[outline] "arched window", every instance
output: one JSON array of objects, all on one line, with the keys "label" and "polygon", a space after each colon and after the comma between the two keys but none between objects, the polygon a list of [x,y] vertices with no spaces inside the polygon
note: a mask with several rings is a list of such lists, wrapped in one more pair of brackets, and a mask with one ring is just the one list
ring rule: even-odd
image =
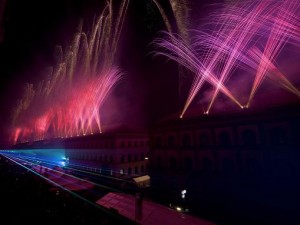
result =
[{"label": "arched window", "polygon": [[177,169],[177,161],[175,157],[170,157],[170,162],[169,160],[170,164],[170,168],[174,170]]},{"label": "arched window", "polygon": [[122,154],[120,159],[121,163],[124,163],[125,161],[125,156],[123,155]]},{"label": "arched window", "polygon": [[141,161],[143,161],[145,159],[144,154],[145,153],[141,153]]},{"label": "arched window", "polygon": [[199,138],[199,142],[200,146],[206,146],[210,144],[209,142],[209,138],[208,134],[204,133],[203,133],[201,134],[200,134]]},{"label": "arched window", "polygon": [[168,146],[170,147],[174,147],[175,145],[175,139],[173,135],[170,135],[168,138]]},{"label": "arched window", "polygon": [[134,161],[138,161],[138,156],[136,152],[134,156]]},{"label": "arched window", "polygon": [[161,156],[157,156],[156,161],[157,168],[162,168],[162,160]]},{"label": "arched window", "polygon": [[242,140],[244,145],[248,145],[248,146],[252,145],[256,145],[257,144],[256,139],[256,135],[254,131],[247,129],[248,130],[244,130],[242,133]]},{"label": "arched window", "polygon": [[128,175],[131,175],[132,173],[132,168],[129,167],[128,170]]},{"label": "arched window", "polygon": [[162,147],[162,141],[161,137],[157,137],[156,140],[155,144],[156,142],[155,146],[158,147]]},{"label": "arched window", "polygon": [[131,162],[131,154],[129,154],[128,157],[128,162]]},{"label": "arched window", "polygon": [[185,147],[190,147],[191,145],[191,138],[189,134],[184,134],[182,138],[182,145]]},{"label": "arched window", "polygon": [[287,143],[287,136],[285,130],[281,127],[276,127],[271,130],[271,144],[276,145],[282,145]]},{"label": "arched window", "polygon": [[221,133],[220,131],[219,138],[220,145],[226,146],[231,145],[231,141],[230,137],[229,132],[225,131],[222,131]]}]

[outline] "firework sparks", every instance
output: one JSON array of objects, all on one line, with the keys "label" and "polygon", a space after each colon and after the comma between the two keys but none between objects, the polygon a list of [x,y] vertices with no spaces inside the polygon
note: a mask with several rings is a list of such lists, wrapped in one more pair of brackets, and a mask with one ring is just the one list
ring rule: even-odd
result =
[{"label": "firework sparks", "polygon": [[194,73],[193,81],[187,98],[180,117],[182,118],[188,108],[206,82],[210,83],[213,87],[214,91],[210,101],[204,113],[207,114],[213,105],[217,97],[219,92],[222,92],[241,108],[245,108],[231,92],[225,83],[234,75],[237,68],[255,71],[255,77],[246,106],[248,108],[256,92],[267,75],[271,79],[277,82],[287,90],[299,96],[299,91],[275,65],[278,56],[284,48],[287,43],[299,46],[300,35],[299,22],[299,7],[300,5],[298,1],[252,1],[225,5],[224,9],[212,14],[208,23],[204,25],[202,29],[190,32],[194,39],[190,44],[186,41],[182,34],[176,35],[169,33],[162,39],[157,39],[155,43],[162,49],[156,52],[176,61]]},{"label": "firework sparks", "polygon": [[129,0],[123,0],[116,15],[114,14],[112,1],[108,1],[104,8],[93,24],[90,31],[87,34],[83,29],[83,21],[80,22],[71,44],[64,50],[59,45],[55,49],[56,65],[48,70],[48,80],[42,81],[35,88],[32,84],[28,84],[23,97],[19,102],[14,111],[13,118],[13,124],[15,127],[12,135],[13,143],[31,140],[40,140],[49,137],[67,137],[83,135],[102,132],[101,125],[100,114],[101,108],[113,88],[121,78],[122,74],[116,67],[115,57],[120,36],[125,16],[128,8]]}]

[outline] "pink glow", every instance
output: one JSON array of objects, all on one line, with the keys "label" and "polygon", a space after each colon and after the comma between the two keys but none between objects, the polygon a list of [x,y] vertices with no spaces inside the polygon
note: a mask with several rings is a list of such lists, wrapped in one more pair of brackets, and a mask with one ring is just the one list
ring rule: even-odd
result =
[{"label": "pink glow", "polygon": [[124,0],[118,7],[114,7],[113,1],[107,1],[102,11],[96,19],[88,27],[84,32],[83,21],[79,23],[77,30],[68,46],[64,50],[62,46],[56,46],[55,51],[55,65],[47,70],[46,79],[41,81],[37,85],[27,84],[23,97],[19,101],[14,111],[13,118],[13,126],[12,137],[13,143],[40,140],[47,138],[64,138],[102,132],[100,115],[105,101],[109,99],[109,94],[120,79],[122,75],[120,71],[114,66],[117,65],[116,58],[117,48],[124,20],[127,11],[129,0]]},{"label": "pink glow", "polygon": [[[39,140],[44,139],[50,136],[63,138],[94,133],[101,133],[100,110],[109,93],[121,78],[121,73],[116,69],[112,69],[107,71],[102,72],[101,76],[91,78],[81,82],[69,89],[67,88],[62,92],[62,96],[56,101],[51,102],[45,107],[41,113],[41,115],[28,120],[21,126],[15,129],[14,134],[14,142],[19,141],[23,142],[27,140]],[[38,108],[38,105],[33,106]],[[51,134],[49,133],[51,129]]]},{"label": "pink glow", "polygon": [[193,30],[190,35],[194,38],[190,40],[191,45],[182,38],[166,32],[165,38],[156,40],[156,44],[162,49],[156,52],[176,61],[194,73],[193,81],[183,109],[180,117],[182,117],[192,102],[200,92],[204,84],[207,82],[215,88],[207,107],[204,111],[207,114],[215,102],[219,92],[224,94],[241,108],[245,108],[238,98],[234,96],[226,83],[231,79],[237,79],[235,72],[236,69],[241,69],[247,71],[251,71],[255,77],[248,98],[248,102],[244,104],[248,107],[265,78],[268,76],[274,81],[278,82],[282,87],[294,94],[299,96],[299,91],[278,68],[276,60],[288,42],[298,48],[300,41],[299,11],[300,3],[292,0],[282,1],[269,0],[271,1],[251,1],[240,3],[225,5],[223,9],[211,15],[209,22],[199,29]]}]

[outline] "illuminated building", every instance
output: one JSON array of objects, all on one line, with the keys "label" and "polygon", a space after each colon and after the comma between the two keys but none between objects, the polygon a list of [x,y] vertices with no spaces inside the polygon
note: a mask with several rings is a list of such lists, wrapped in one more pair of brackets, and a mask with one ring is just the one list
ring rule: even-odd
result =
[{"label": "illuminated building", "polygon": [[77,137],[65,140],[66,156],[69,158],[70,164],[77,165],[81,165],[83,169],[104,174],[127,178],[125,177],[137,176],[146,174],[147,168],[147,159],[145,159],[148,154],[148,137],[146,134],[136,133],[112,133],[106,134]]}]

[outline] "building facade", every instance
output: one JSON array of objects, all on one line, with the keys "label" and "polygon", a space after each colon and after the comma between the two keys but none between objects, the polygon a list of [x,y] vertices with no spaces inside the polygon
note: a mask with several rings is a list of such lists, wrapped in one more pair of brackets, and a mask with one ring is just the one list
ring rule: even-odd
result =
[{"label": "building facade", "polygon": [[147,173],[148,166],[148,162],[147,158],[149,146],[148,135],[139,133],[135,134],[135,133],[107,133],[95,135],[70,138],[64,141],[64,145],[66,150],[66,156],[69,161],[69,165],[79,169],[88,170],[101,174],[125,178],[143,175]]},{"label": "building facade", "polygon": [[292,173],[297,171],[298,167],[297,157],[293,157],[300,145],[300,106],[294,106],[292,107],[282,108],[276,107],[258,111],[244,110],[230,114],[216,115],[206,115],[180,119],[175,117],[160,121],[153,126],[150,132],[150,157],[152,170],[161,170],[177,174],[188,172],[203,174],[209,173],[222,174],[234,174],[238,173],[249,174],[258,174],[265,173],[269,174]]},{"label": "building facade", "polygon": [[[288,107],[277,107],[253,111],[249,109],[238,112],[224,114],[206,115],[179,119],[179,116],[172,117],[159,121],[152,126],[150,132],[150,148],[149,152],[151,184],[153,197],[165,204],[180,205],[181,208],[186,207],[195,214],[215,220],[222,220],[222,216],[236,218],[240,216],[255,219],[252,215],[257,215],[262,211],[275,211],[279,213],[280,209],[274,210],[274,200],[280,205],[292,208],[297,206],[290,203],[298,191],[300,170],[300,106],[290,106]],[[186,195],[182,197],[183,190]],[[257,208],[258,205],[265,208]]]}]

